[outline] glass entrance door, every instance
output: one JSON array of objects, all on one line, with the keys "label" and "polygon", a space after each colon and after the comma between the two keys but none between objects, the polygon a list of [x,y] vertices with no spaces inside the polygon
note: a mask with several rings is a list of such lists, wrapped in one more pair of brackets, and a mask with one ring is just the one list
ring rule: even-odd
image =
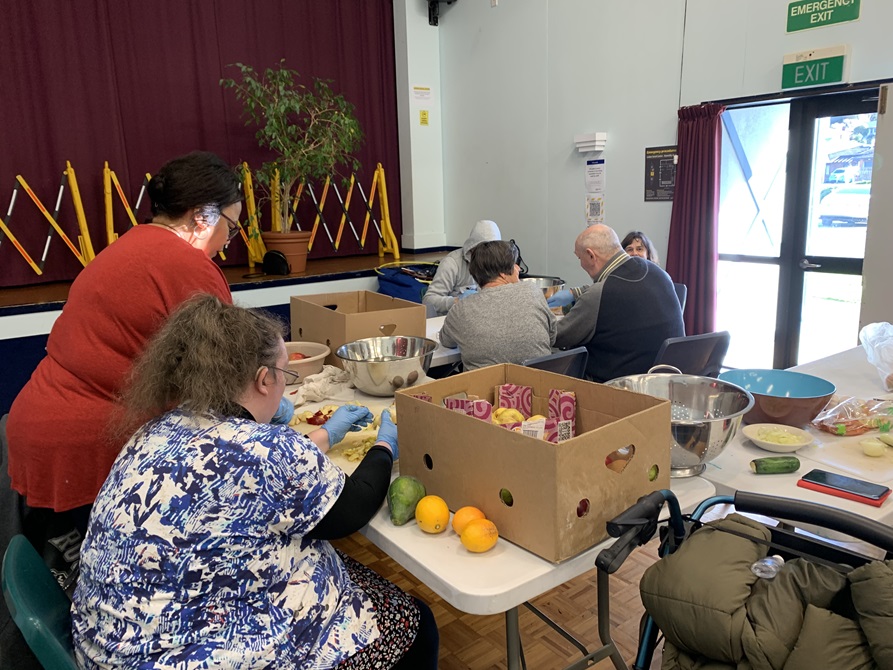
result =
[{"label": "glass entrance door", "polygon": [[856,346],[861,302],[861,275],[870,192],[877,100],[876,93],[865,91],[729,110],[725,114],[719,233],[719,260],[717,328],[731,331],[732,340],[725,364],[731,367],[788,367]]}]

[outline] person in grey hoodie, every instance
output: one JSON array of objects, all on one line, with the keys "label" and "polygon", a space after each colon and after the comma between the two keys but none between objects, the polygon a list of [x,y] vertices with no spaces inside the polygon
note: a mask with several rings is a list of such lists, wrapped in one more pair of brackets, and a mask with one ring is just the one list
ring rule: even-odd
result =
[{"label": "person in grey hoodie", "polygon": [[496,223],[489,220],[480,220],[473,227],[462,247],[451,252],[440,261],[437,271],[423,298],[423,304],[436,310],[437,315],[445,315],[458,300],[477,292],[478,287],[469,270],[469,266],[471,251],[481,242],[501,240],[501,233]]}]

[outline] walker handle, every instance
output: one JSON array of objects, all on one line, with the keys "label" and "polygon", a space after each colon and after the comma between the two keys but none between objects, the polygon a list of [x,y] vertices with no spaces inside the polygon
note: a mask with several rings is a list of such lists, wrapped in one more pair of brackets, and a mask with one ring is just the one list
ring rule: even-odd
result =
[{"label": "walker handle", "polygon": [[737,511],[759,514],[773,518],[809,523],[840,532],[852,537],[869,543],[889,553],[893,553],[893,528],[886,525],[851,512],[845,511],[822,504],[776,496],[772,496],[737,490],[734,497],[734,504]]}]

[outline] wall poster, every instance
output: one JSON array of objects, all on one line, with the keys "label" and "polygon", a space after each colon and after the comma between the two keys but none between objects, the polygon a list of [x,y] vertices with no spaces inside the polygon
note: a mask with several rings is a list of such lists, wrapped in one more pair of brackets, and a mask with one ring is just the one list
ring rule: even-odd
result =
[{"label": "wall poster", "polygon": [[677,146],[670,146],[645,148],[645,178],[644,201],[672,201],[675,187],[677,155]]}]

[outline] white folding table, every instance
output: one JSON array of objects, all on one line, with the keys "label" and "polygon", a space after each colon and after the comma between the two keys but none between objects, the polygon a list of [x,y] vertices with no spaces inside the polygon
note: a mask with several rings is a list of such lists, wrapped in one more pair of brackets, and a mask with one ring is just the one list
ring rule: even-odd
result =
[{"label": "white folding table", "polygon": [[[506,629],[507,663],[509,670],[520,669],[521,643],[519,625],[519,606],[574,578],[594,569],[596,557],[600,551],[614,543],[613,539],[604,541],[577,556],[557,564],[549,562],[501,538],[494,548],[484,554],[474,554],[466,550],[455,533],[450,530],[438,535],[426,534],[413,523],[398,527],[391,523],[387,509],[384,505],[361,533],[444,600],[463,612],[480,615],[505,613]],[[678,499],[683,510],[692,510],[699,502],[715,494],[714,486],[700,477],[671,480],[671,489]],[[619,654],[611,641],[602,640],[605,645],[605,656],[614,655],[616,665]],[[621,658],[621,668],[626,667]]]},{"label": "white folding table", "polygon": [[[391,523],[387,506],[383,505],[376,515],[360,532],[378,547],[448,603],[466,613],[478,615],[505,613],[506,629],[507,663],[509,670],[520,669],[521,646],[518,607],[556,587],[595,568],[595,559],[599,552],[613,543],[614,539],[609,539],[562,563],[552,563],[502,538],[492,550],[478,555],[467,551],[451,528],[438,535],[423,533],[414,522],[398,527]],[[671,488],[684,511],[690,511],[701,501],[715,494],[715,486],[701,477],[671,479]],[[377,412],[391,404],[394,398],[370,396],[354,389],[349,389],[328,400],[303,406],[298,411],[315,410],[326,404],[362,403]],[[348,473],[354,470],[358,463],[347,461],[337,449],[329,453],[331,460]],[[608,639],[604,647],[604,657],[611,655],[618,667],[625,667],[613,643]],[[393,477],[399,473],[399,460],[394,467]],[[606,590],[600,597],[607,598]]]},{"label": "white folding table", "polygon": [[[889,499],[879,508],[799,487],[795,483],[805,473],[814,468],[872,481],[893,487],[893,478],[887,475],[893,471],[893,452],[882,459],[873,459],[862,454],[858,441],[866,436],[838,437],[811,426],[805,428],[816,440],[814,445],[803,448],[794,453],[802,462],[798,472],[788,474],[754,475],[749,465],[751,459],[775,455],[754,445],[739,431],[723,452],[711,462],[701,476],[715,484],[718,494],[730,495],[739,490],[804,500],[838,508],[893,526],[893,502]],[[790,369],[823,378],[837,385],[837,393],[867,400],[888,395],[875,368],[868,361],[863,348],[857,347],[819,360]],[[843,538],[829,531],[827,536],[836,539]]]},{"label": "white folding table", "polygon": [[444,323],[446,316],[438,316],[426,318],[426,335],[429,339],[433,339],[438,343],[435,351],[433,355],[430,367],[434,368],[455,363],[461,361],[461,355],[458,348],[446,348],[439,341],[438,334]]}]

